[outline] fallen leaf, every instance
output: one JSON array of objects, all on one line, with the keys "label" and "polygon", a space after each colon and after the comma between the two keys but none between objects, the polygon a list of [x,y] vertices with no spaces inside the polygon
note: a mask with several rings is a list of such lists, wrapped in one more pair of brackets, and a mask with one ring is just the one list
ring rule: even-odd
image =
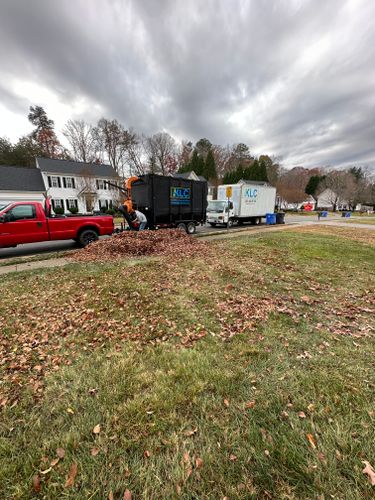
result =
[{"label": "fallen leaf", "polygon": [[126,489],[123,496],[123,500],[132,500],[132,495],[131,491],[127,489],[127,491]]},{"label": "fallen leaf", "polygon": [[183,455],[183,461],[186,463],[190,463],[190,457],[188,452],[185,452]]},{"label": "fallen leaf", "polygon": [[196,457],[195,464],[196,469],[198,469],[202,467],[203,465],[203,461],[202,459],[198,457],[197,459]]},{"label": "fallen leaf", "polygon": [[101,432],[101,428],[100,424],[97,424],[93,429],[93,433],[95,434],[99,434]]},{"label": "fallen leaf", "polygon": [[264,452],[267,457],[271,455],[270,454],[269,450],[266,449]]},{"label": "fallen leaf", "polygon": [[237,460],[237,456],[233,454],[232,453],[229,457],[229,460],[233,461],[233,462]]},{"label": "fallen leaf", "polygon": [[57,456],[61,459],[63,459],[65,456],[65,450],[62,448],[57,448],[56,451]]},{"label": "fallen leaf", "polygon": [[310,444],[313,449],[316,449],[316,442],[313,435],[311,433],[307,433],[309,434],[306,434],[307,440],[308,440]]},{"label": "fallen leaf", "polygon": [[149,458],[151,455],[150,451],[146,450],[144,452],[144,457]]},{"label": "fallen leaf", "polygon": [[298,414],[298,417],[302,419],[305,419],[306,418],[306,414],[302,411],[301,410]]},{"label": "fallen leaf", "polygon": [[99,448],[95,447],[91,449],[91,455],[93,456],[97,456],[99,452]]},{"label": "fallen leaf", "polygon": [[289,418],[289,416],[288,412],[284,411],[282,411],[280,415],[281,415],[281,417],[285,419]]},{"label": "fallen leaf", "polygon": [[45,475],[49,473],[52,469],[52,467],[50,467],[47,469],[39,472],[42,474]]},{"label": "fallen leaf", "polygon": [[73,463],[70,468],[66,481],[64,486],[65,488],[72,487],[74,484],[75,479],[77,474],[78,468],[78,467],[76,463]]},{"label": "fallen leaf", "polygon": [[368,461],[362,461],[362,462],[365,466],[365,468],[361,471],[368,476],[368,479],[371,485],[374,486],[375,486],[375,471],[371,465]]},{"label": "fallen leaf", "polygon": [[108,495],[108,500],[114,500],[114,496],[112,490],[111,490]]},{"label": "fallen leaf", "polygon": [[41,479],[39,475],[34,475],[32,480],[33,486],[33,488],[34,492],[39,493],[41,490]]},{"label": "fallen leaf", "polygon": [[254,400],[252,401],[250,401],[245,404],[245,408],[250,409],[254,407],[256,403]]},{"label": "fallen leaf", "polygon": [[60,459],[58,458],[56,458],[52,460],[50,464],[51,467],[54,467],[58,463]]},{"label": "fallen leaf", "polygon": [[71,408],[67,408],[67,412],[70,414],[74,414],[74,410]]},{"label": "fallen leaf", "polygon": [[229,407],[229,403],[230,404],[228,400],[226,398],[225,400],[224,398],[223,403],[226,407]]},{"label": "fallen leaf", "polygon": [[197,427],[189,431],[185,431],[185,433],[184,434],[189,437],[197,433],[198,429]]}]

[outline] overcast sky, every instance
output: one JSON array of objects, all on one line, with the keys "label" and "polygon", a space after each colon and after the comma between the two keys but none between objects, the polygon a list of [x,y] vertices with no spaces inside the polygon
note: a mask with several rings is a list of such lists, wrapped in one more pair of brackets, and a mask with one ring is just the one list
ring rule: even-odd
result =
[{"label": "overcast sky", "polygon": [[147,134],[165,130],[178,139],[196,140],[205,136],[218,145],[245,141],[255,154],[265,153],[281,156],[286,166],[301,165],[307,166],[359,164],[375,165],[375,0],[52,0],[0,0],[0,135],[15,140],[32,129],[27,119],[29,105],[43,105],[59,132],[68,118],[81,118],[93,123],[102,116],[116,118],[126,126]]}]

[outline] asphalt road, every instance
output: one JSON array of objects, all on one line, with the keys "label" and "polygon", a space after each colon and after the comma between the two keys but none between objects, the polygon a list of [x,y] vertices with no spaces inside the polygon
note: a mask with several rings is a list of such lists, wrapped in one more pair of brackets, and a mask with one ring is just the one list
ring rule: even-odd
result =
[{"label": "asphalt road", "polygon": [[[0,260],[25,256],[29,256],[46,253],[67,251],[76,249],[77,247],[76,243],[72,240],[68,240],[66,241],[59,241],[36,243],[27,244],[21,245],[15,248],[10,248],[0,249]],[[285,218],[287,223],[305,223],[316,221],[317,219],[316,215],[312,216],[297,216],[289,215]],[[212,228],[208,226],[197,227],[197,232],[202,233],[207,233],[220,230],[226,231],[226,228],[219,228],[221,227]],[[326,220],[336,220],[340,217],[331,217]],[[242,226],[246,227],[247,225]]]}]

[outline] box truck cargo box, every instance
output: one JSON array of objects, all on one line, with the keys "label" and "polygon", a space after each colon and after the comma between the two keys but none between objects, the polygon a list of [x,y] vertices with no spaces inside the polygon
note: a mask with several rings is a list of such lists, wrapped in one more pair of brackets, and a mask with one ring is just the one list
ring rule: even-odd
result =
[{"label": "box truck cargo box", "polygon": [[218,200],[210,201],[207,208],[207,221],[211,226],[222,225],[227,225],[231,226],[235,223],[241,224],[245,222],[258,223],[265,217],[267,213],[273,213],[276,201],[276,188],[270,186],[266,183],[246,181],[241,181],[237,184],[221,185],[218,188]]},{"label": "box truck cargo box", "polygon": [[164,227],[178,227],[182,229],[186,229],[189,234],[195,232],[196,225],[204,224],[206,219],[207,197],[207,182],[172,177],[153,174],[147,174],[139,177],[139,180],[132,183],[131,194],[132,192],[132,199],[138,209],[146,215],[148,222],[149,228]]}]

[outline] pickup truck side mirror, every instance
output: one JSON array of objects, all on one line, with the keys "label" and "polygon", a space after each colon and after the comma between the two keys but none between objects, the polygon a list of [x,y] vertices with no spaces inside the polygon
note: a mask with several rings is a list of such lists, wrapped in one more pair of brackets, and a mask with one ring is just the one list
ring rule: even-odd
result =
[{"label": "pickup truck side mirror", "polygon": [[4,223],[7,222],[8,218],[7,220],[6,214],[2,214],[1,216],[0,214],[0,223]]}]

